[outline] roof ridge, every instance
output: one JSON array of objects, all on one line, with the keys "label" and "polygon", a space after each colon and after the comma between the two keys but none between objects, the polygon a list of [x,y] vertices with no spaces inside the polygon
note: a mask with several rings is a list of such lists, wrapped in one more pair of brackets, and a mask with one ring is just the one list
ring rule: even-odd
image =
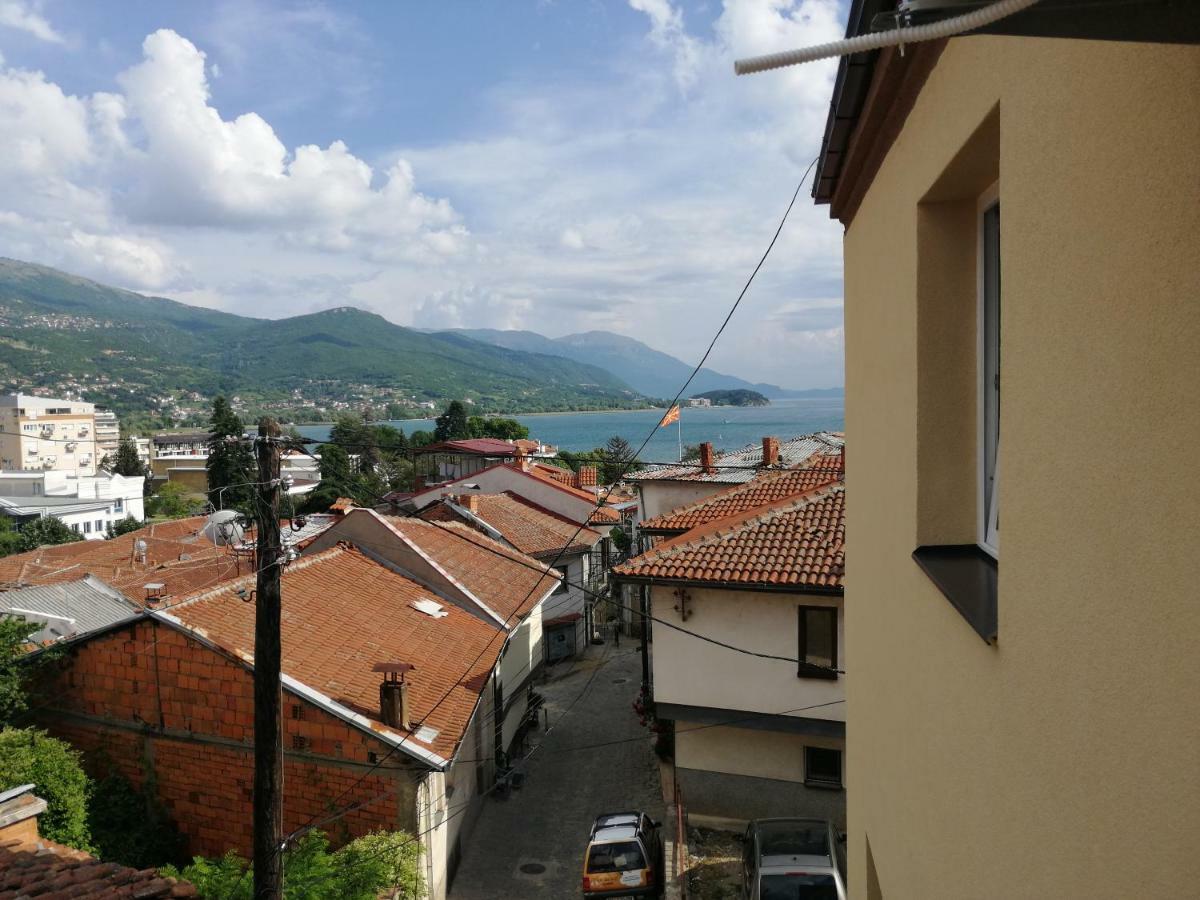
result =
[{"label": "roof ridge", "polygon": [[793,511],[825,496],[844,489],[842,482],[831,482],[816,487],[802,493],[777,500],[698,526],[691,531],[705,531],[689,539],[690,531],[669,540],[629,563],[634,563],[637,559],[664,560],[681,551],[700,549],[762,524],[777,516]]}]

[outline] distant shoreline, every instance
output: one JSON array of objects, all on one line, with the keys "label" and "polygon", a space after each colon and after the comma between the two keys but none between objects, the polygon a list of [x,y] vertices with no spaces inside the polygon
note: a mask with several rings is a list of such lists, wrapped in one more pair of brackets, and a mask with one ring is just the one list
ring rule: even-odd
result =
[{"label": "distant shoreline", "polygon": [[[524,417],[562,415],[599,414],[610,414],[660,410],[666,407],[647,407],[591,410],[570,410],[531,412],[520,412],[485,414],[485,417],[508,418],[519,416]],[[397,419],[379,419],[371,420],[373,424],[433,421],[437,419],[437,415]],[[280,423],[286,426],[299,428],[304,427],[331,426],[337,423],[333,421],[299,423],[291,422]]]}]

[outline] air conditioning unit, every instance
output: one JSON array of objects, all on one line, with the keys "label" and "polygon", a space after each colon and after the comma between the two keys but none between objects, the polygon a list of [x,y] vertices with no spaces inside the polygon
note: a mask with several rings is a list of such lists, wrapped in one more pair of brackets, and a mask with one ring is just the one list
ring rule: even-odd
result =
[{"label": "air conditioning unit", "polygon": [[55,459],[52,457],[48,457],[43,459],[42,464],[43,468],[47,469],[51,469],[55,464]]},{"label": "air conditioning unit", "polygon": [[68,453],[73,453],[77,447],[76,442],[67,442],[65,445],[65,451]]},{"label": "air conditioning unit", "polygon": [[27,455],[37,455],[39,451],[39,447],[35,444],[28,445],[27,450]]}]

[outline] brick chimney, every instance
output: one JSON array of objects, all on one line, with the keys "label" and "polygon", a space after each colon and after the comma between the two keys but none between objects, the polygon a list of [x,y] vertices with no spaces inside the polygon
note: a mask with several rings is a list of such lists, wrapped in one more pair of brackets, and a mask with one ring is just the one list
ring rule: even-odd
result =
[{"label": "brick chimney", "polygon": [[780,442],[778,438],[769,436],[762,439],[762,444],[763,466],[772,466],[780,463]]},{"label": "brick chimney", "polygon": [[700,446],[700,465],[704,474],[715,474],[716,470],[714,464],[714,452],[712,442],[703,442]]},{"label": "brick chimney", "polygon": [[473,514],[478,514],[479,510],[479,495],[476,493],[466,493],[460,495],[457,499],[460,506],[466,509]]},{"label": "brick chimney", "polygon": [[380,701],[380,719],[389,727],[411,730],[411,715],[408,692],[409,685],[405,680],[405,674],[416,667],[406,663],[380,663],[373,666],[373,671],[381,673],[385,676],[379,687]]},{"label": "brick chimney", "polygon": [[596,466],[592,465],[584,465],[580,467],[578,474],[578,488],[595,487],[598,483],[598,470]]},{"label": "brick chimney", "polygon": [[17,846],[36,844],[40,838],[38,827],[38,816],[46,810],[47,806],[46,802],[32,793],[34,784],[26,784],[0,793],[0,847],[14,841]]}]

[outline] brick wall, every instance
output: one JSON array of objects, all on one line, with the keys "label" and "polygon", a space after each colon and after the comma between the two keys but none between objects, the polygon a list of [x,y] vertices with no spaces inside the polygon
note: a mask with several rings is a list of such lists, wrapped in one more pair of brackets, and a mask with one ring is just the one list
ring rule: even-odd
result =
[{"label": "brick wall", "polygon": [[[145,620],[78,645],[36,688],[40,725],[82,750],[90,768],[100,773],[111,765],[139,786],[150,786],[188,837],[192,854],[218,855],[231,848],[246,856],[250,853],[253,773],[253,674],[241,664],[166,626]],[[336,845],[373,829],[416,829],[416,786],[423,769],[406,765],[409,758],[400,750],[344,797],[339,796],[388,752],[389,745],[347,724],[304,699],[285,691],[283,702],[284,753],[284,828],[290,831],[341,806],[365,804],[326,828]]]}]

